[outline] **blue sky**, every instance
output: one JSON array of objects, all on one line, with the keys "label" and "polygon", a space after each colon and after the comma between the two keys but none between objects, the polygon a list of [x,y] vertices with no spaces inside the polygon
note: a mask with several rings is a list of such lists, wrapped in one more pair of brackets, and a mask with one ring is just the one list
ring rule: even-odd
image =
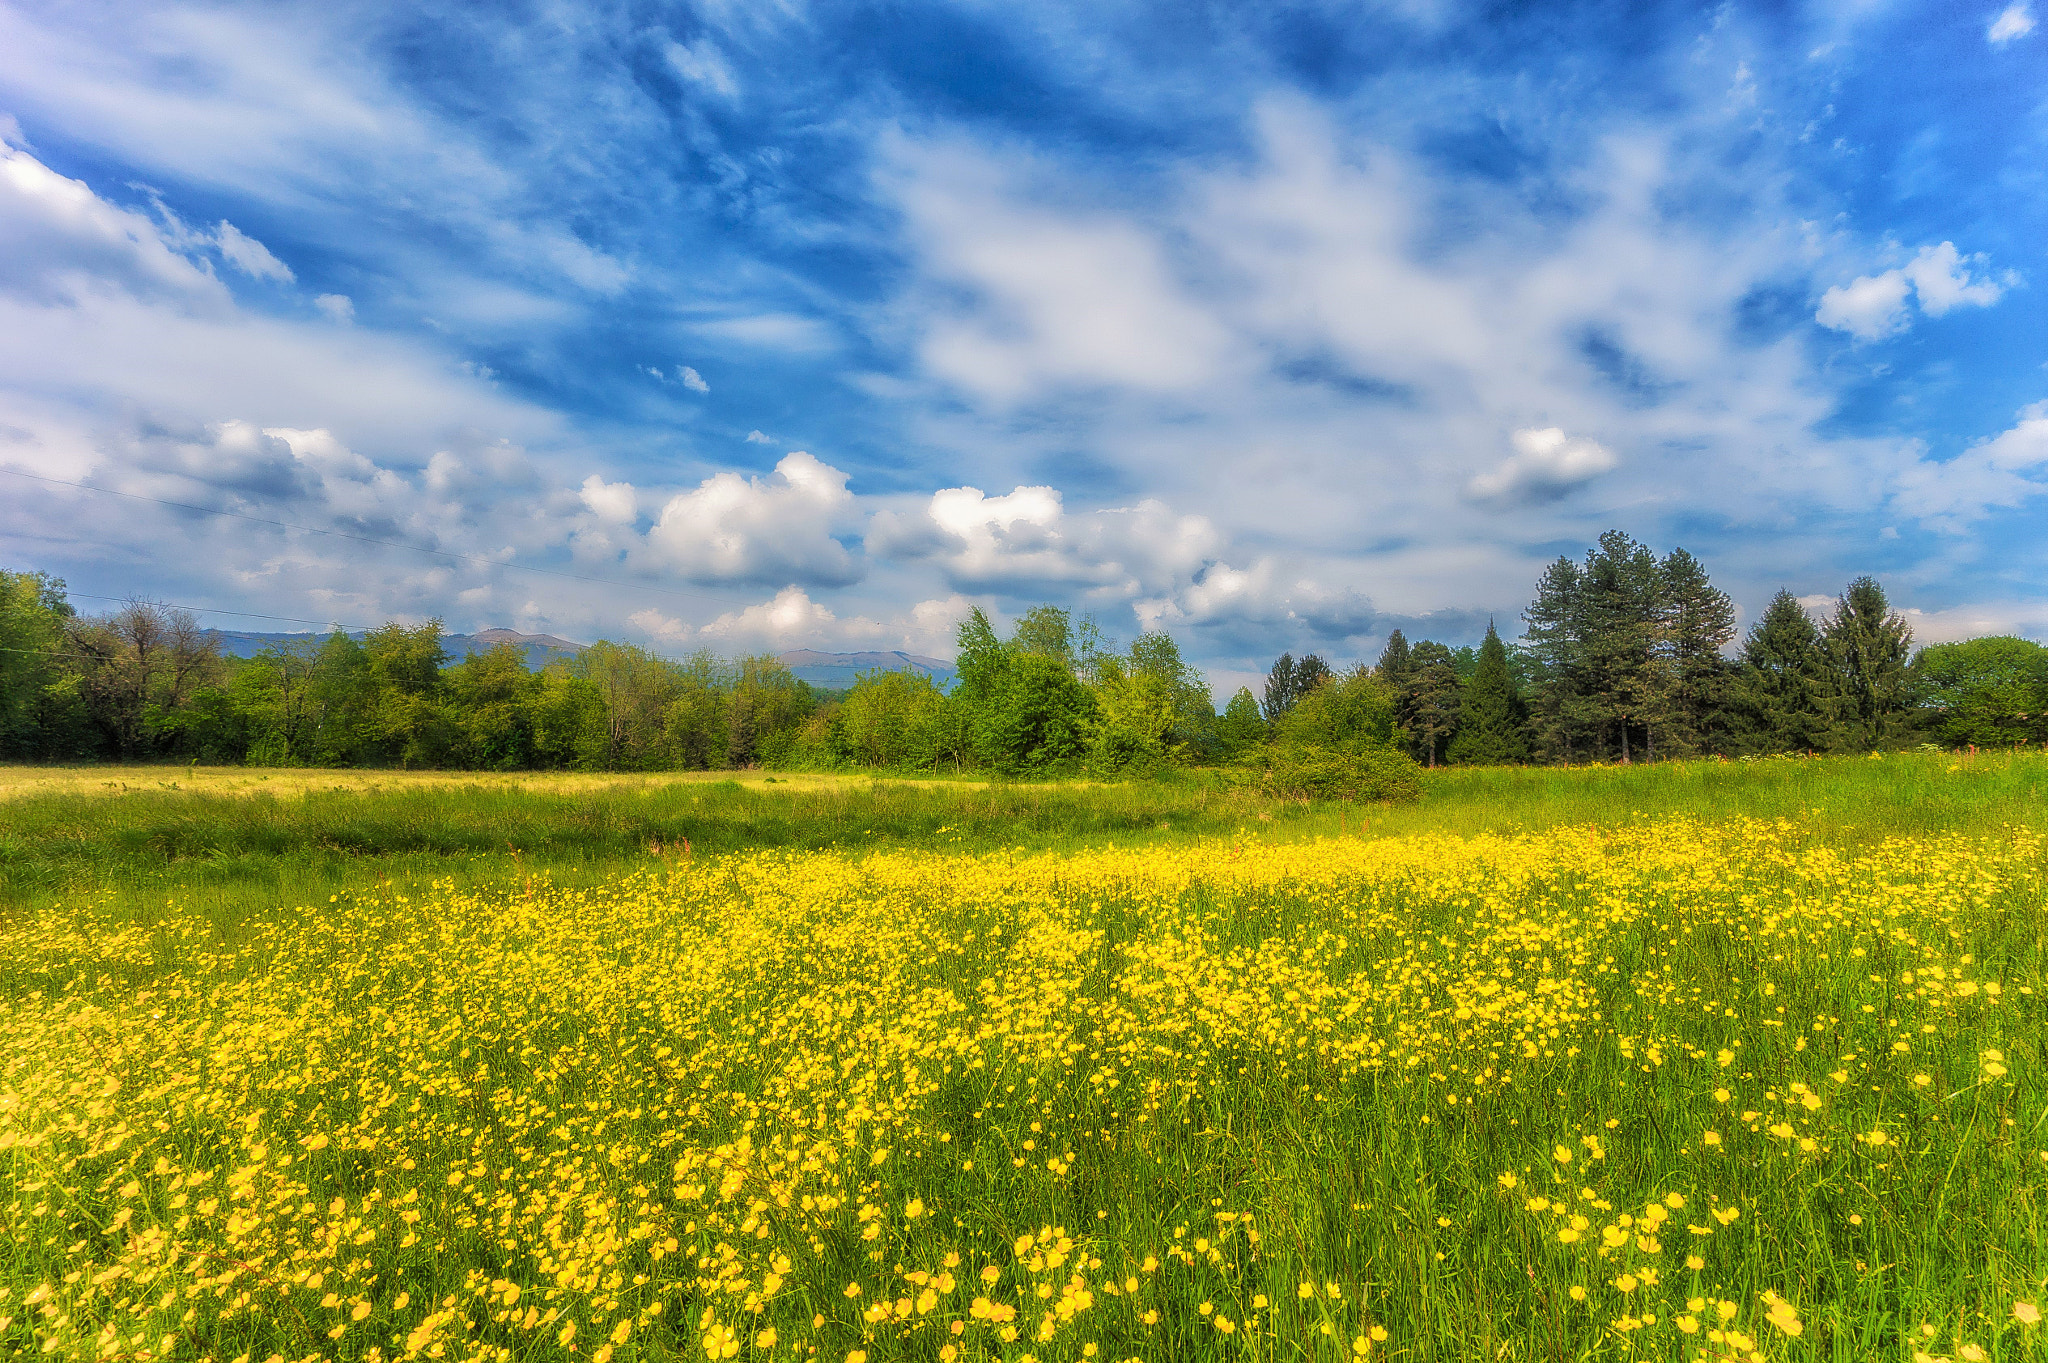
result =
[{"label": "blue sky", "polygon": [[56,570],[80,591],[351,625],[440,614],[452,630],[495,624],[683,649],[902,648],[941,653],[971,603],[1009,615],[1044,599],[1096,614],[1111,635],[1164,626],[1227,687],[1289,650],[1369,658],[1392,626],[1457,642],[1520,614],[1541,564],[1612,527],[1698,554],[1752,619],[1779,586],[1816,601],[1874,571],[1927,639],[2012,631],[2048,638],[2048,31],[2027,4],[1506,5],[1414,0],[1378,5],[12,5],[0,18],[0,468],[136,494],[126,499],[0,474],[0,564]]}]

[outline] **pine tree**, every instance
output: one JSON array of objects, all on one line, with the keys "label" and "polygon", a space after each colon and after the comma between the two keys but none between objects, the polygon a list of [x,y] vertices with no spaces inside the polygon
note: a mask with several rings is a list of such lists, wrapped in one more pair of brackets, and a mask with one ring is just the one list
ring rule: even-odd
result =
[{"label": "pine tree", "polygon": [[1426,640],[1414,646],[1401,693],[1411,737],[1424,753],[1426,765],[1433,767],[1443,743],[1453,735],[1459,721],[1460,687],[1451,650],[1442,644]]},{"label": "pine tree", "polygon": [[1811,752],[1833,747],[1839,688],[1837,673],[1812,620],[1790,591],[1781,590],[1747,635],[1732,688],[1733,709],[1748,728],[1747,745],[1766,752]]},{"label": "pine tree", "polygon": [[1634,759],[1634,735],[1662,718],[1657,703],[1660,693],[1655,661],[1662,596],[1657,563],[1650,550],[1619,530],[1604,533],[1589,556],[1581,578],[1584,630],[1582,637],[1592,710],[1596,725],[1625,764]]},{"label": "pine tree", "polygon": [[1583,639],[1584,596],[1581,569],[1571,560],[1562,556],[1549,565],[1539,580],[1536,598],[1524,614],[1526,647],[1532,678],[1532,710],[1536,737],[1546,756],[1567,762],[1598,755],[1590,750],[1592,709],[1587,693],[1589,684]]},{"label": "pine tree", "polygon": [[1708,751],[1715,742],[1726,703],[1729,668],[1721,652],[1736,635],[1734,606],[1726,594],[1713,587],[1700,562],[1680,547],[1667,556],[1660,568],[1663,611],[1661,620],[1662,706],[1667,756]]},{"label": "pine tree", "polygon": [[1885,593],[1874,577],[1862,576],[1849,584],[1823,630],[1828,650],[1840,672],[1844,696],[1844,718],[1851,727],[1854,742],[1872,748],[1895,736],[1903,726],[1910,696],[1911,629],[1903,617],[1890,609]]},{"label": "pine tree", "polygon": [[1446,752],[1447,761],[1458,764],[1483,765],[1519,764],[1529,762],[1530,752],[1525,733],[1526,711],[1516,686],[1505,647],[1490,620],[1486,636],[1478,651],[1476,667],[1461,691],[1458,731]]},{"label": "pine tree", "polygon": [[1334,673],[1327,663],[1317,654],[1312,653],[1306,655],[1296,663],[1294,674],[1294,696],[1297,701],[1311,694],[1334,678]]}]

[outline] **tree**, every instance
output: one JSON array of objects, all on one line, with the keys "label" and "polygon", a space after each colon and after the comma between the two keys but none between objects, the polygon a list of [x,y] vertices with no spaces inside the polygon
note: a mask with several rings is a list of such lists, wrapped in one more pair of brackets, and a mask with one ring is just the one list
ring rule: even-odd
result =
[{"label": "tree", "polygon": [[1216,713],[1211,692],[1201,671],[1184,660],[1174,639],[1164,631],[1145,631],[1132,643],[1126,666],[1131,675],[1153,678],[1165,692],[1170,702],[1172,721],[1165,738],[1177,755],[1197,759],[1207,756],[1215,746]]},{"label": "tree", "polygon": [[1913,633],[1904,618],[1890,609],[1885,593],[1875,578],[1865,575],[1847,585],[1822,633],[1842,680],[1845,719],[1857,744],[1875,748],[1901,731],[1911,699],[1908,667]]},{"label": "tree", "polygon": [[57,737],[46,723],[52,704],[64,689],[65,628],[74,615],[65,597],[63,582],[41,573],[16,573],[0,570],[0,756],[17,758],[50,754],[50,740]]},{"label": "tree", "polygon": [[1660,650],[1665,668],[1663,710],[1667,755],[1707,751],[1716,739],[1726,707],[1729,669],[1722,652],[1736,636],[1735,609],[1727,595],[1712,586],[1702,563],[1679,547],[1660,564],[1662,609]]},{"label": "tree", "polygon": [[1446,759],[1454,764],[1497,765],[1527,763],[1530,754],[1525,732],[1526,711],[1510,666],[1507,651],[1490,620],[1488,631],[1478,651],[1474,669],[1461,690],[1458,729],[1447,750]]},{"label": "tree", "polygon": [[1583,575],[1578,564],[1562,556],[1548,565],[1539,581],[1535,600],[1524,614],[1527,658],[1532,671],[1532,709],[1537,737],[1547,755],[1569,762],[1581,757],[1597,757],[1591,676],[1583,637],[1585,633]]},{"label": "tree", "polygon": [[1264,716],[1268,723],[1274,723],[1290,709],[1298,698],[1295,683],[1295,661],[1290,653],[1283,653],[1275,662],[1269,671],[1264,687]]},{"label": "tree", "polygon": [[950,703],[927,675],[915,672],[877,669],[859,674],[838,712],[838,731],[843,759],[863,766],[899,769],[931,768],[938,756],[941,713]]},{"label": "tree", "polygon": [[1243,756],[1264,741],[1268,733],[1268,725],[1252,692],[1248,687],[1240,687],[1227,704],[1217,726],[1218,756],[1227,761]]},{"label": "tree", "polygon": [[1423,751],[1426,765],[1434,768],[1440,747],[1450,738],[1459,723],[1460,689],[1453,652],[1445,645],[1427,640],[1414,646],[1401,692],[1403,716],[1411,738]]},{"label": "tree", "polygon": [[2048,647],[2013,636],[1994,636],[1928,646],[1913,660],[1913,679],[1922,704],[1930,710],[1940,738],[1953,745],[1999,746],[2048,741]]},{"label": "tree", "polygon": [[504,771],[530,768],[534,763],[532,697],[536,687],[520,650],[509,643],[500,643],[487,651],[471,654],[445,673],[449,715],[456,734],[456,758],[465,767]]},{"label": "tree", "polygon": [[1011,646],[1016,652],[1054,659],[1073,671],[1079,671],[1071,619],[1067,610],[1048,604],[1032,608],[1019,619],[1012,633]]},{"label": "tree", "polygon": [[1620,531],[1605,532],[1588,558],[1580,580],[1583,658],[1591,716],[1598,731],[1607,738],[1610,752],[1617,747],[1623,764],[1633,761],[1633,735],[1637,729],[1647,730],[1661,717],[1655,664],[1662,604],[1658,564],[1650,550]]},{"label": "tree", "polygon": [[1808,752],[1828,749],[1834,743],[1836,707],[1839,699],[1838,678],[1819,631],[1792,593],[1781,589],[1746,637],[1731,690],[1732,709],[1748,730],[1746,745],[1767,752]]},{"label": "tree", "polygon": [[1346,745],[1390,745],[1395,739],[1397,698],[1392,688],[1371,669],[1361,664],[1320,686],[1299,701],[1272,728],[1277,743],[1335,748]]},{"label": "tree", "polygon": [[1006,773],[1035,773],[1056,769],[1078,760],[1087,749],[1096,708],[1095,697],[1058,658],[1036,653],[1014,654],[1000,679],[1000,689],[989,696],[977,714],[977,747],[984,762]]}]

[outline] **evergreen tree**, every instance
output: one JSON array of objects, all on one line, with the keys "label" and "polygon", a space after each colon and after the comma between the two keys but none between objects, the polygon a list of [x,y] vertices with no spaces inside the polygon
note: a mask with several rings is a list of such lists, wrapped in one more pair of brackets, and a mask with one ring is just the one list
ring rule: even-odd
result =
[{"label": "evergreen tree", "polygon": [[1832,747],[1839,688],[1836,673],[1818,629],[1790,591],[1781,590],[1746,636],[1732,690],[1733,709],[1748,730],[1747,745],[1766,752],[1817,752]]},{"label": "evergreen tree", "polygon": [[1681,548],[1673,550],[1660,567],[1662,602],[1663,720],[1667,755],[1682,755],[1710,750],[1722,729],[1730,670],[1721,651],[1736,637],[1735,608],[1726,594],[1713,587],[1699,561]]},{"label": "evergreen tree", "polygon": [[1875,578],[1866,575],[1849,583],[1822,633],[1842,679],[1844,719],[1850,726],[1853,741],[1866,748],[1876,746],[1897,735],[1905,724],[1910,698],[1911,629],[1903,617],[1890,609],[1885,593]]},{"label": "evergreen tree", "polygon": [[1471,676],[1462,686],[1458,730],[1446,753],[1447,760],[1456,764],[1495,765],[1526,763],[1531,756],[1525,734],[1526,712],[1509,664],[1508,654],[1491,621]]},{"label": "evergreen tree", "polygon": [[1662,596],[1658,565],[1650,550],[1618,530],[1602,534],[1581,575],[1581,644],[1588,683],[1587,694],[1594,724],[1624,764],[1633,761],[1635,733],[1647,730],[1662,717],[1658,704],[1661,692],[1656,664]]},{"label": "evergreen tree", "polygon": [[1524,651],[1532,676],[1532,714],[1536,738],[1545,757],[1567,762],[1595,758],[1593,708],[1589,694],[1591,682],[1584,642],[1584,592],[1580,566],[1562,556],[1547,566],[1538,584],[1537,596],[1524,614],[1526,646]]},{"label": "evergreen tree", "polygon": [[1412,658],[1411,648],[1402,630],[1396,628],[1390,634],[1375,669],[1380,678],[1398,689],[1405,683],[1411,666]]},{"label": "evergreen tree", "polygon": [[1403,708],[1412,740],[1423,751],[1426,766],[1435,767],[1438,753],[1454,732],[1459,720],[1460,690],[1453,653],[1446,645],[1426,640],[1413,647],[1401,694],[1405,702]]},{"label": "evergreen tree", "polygon": [[1334,679],[1335,674],[1326,662],[1317,654],[1311,653],[1303,656],[1296,664],[1294,675],[1295,697],[1297,701],[1310,695]]}]

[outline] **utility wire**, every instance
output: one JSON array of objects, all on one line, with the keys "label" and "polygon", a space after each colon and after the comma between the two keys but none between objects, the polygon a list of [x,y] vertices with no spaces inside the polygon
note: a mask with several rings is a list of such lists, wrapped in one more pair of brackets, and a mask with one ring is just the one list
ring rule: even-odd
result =
[{"label": "utility wire", "polygon": [[381,546],[413,551],[452,560],[499,568],[503,568],[629,590],[636,590],[724,605],[743,604],[736,598],[597,577],[431,548],[336,530],[308,526],[216,508],[207,507],[44,476],[16,469],[0,468],[0,473],[31,479],[47,484],[162,505],[168,507]]}]

